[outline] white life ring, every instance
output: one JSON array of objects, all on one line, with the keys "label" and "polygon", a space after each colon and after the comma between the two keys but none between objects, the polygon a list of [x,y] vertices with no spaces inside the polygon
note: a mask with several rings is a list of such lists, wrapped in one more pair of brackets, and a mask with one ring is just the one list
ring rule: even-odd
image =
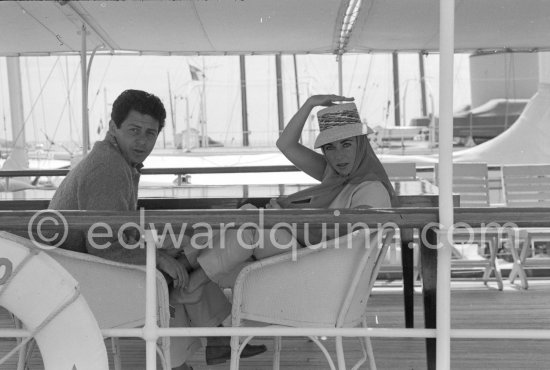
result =
[{"label": "white life ring", "polygon": [[78,292],[78,282],[57,262],[38,248],[34,249],[11,240],[9,233],[0,233],[0,304],[19,318],[27,330],[33,332],[53,315],[57,313],[34,337],[40,349],[45,370],[108,370],[108,361],[104,341],[97,323],[83,296]]}]

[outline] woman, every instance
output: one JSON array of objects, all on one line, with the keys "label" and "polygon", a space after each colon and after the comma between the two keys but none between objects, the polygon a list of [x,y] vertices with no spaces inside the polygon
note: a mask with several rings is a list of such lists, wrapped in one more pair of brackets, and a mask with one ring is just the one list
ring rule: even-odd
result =
[{"label": "woman", "polygon": [[[286,157],[298,168],[322,183],[289,196],[271,200],[265,208],[348,208],[369,207],[383,208],[390,207],[396,203],[395,192],[382,165],[376,156],[367,137],[368,129],[361,121],[354,103],[334,104],[338,102],[348,102],[354,99],[336,95],[316,95],[309,98],[294,116],[284,130],[277,142],[277,146]],[[256,228],[242,230],[230,229],[216,235],[208,248],[201,250],[196,259],[190,258],[190,264],[195,270],[190,276],[188,290],[193,291],[197,287],[211,280],[223,286],[231,285],[240,270],[251,258],[260,259],[287,251],[279,246],[290,245],[295,237],[301,245],[311,245],[321,241],[321,236],[311,232],[306,235],[300,232],[295,236],[283,229],[278,229],[274,236],[268,232],[260,233]],[[304,146],[299,142],[304,125],[312,109],[317,106],[329,107],[318,112],[320,132],[313,147],[322,149],[322,155]],[[250,209],[254,206],[246,205],[240,208]],[[262,246],[250,248],[255,245]]]}]

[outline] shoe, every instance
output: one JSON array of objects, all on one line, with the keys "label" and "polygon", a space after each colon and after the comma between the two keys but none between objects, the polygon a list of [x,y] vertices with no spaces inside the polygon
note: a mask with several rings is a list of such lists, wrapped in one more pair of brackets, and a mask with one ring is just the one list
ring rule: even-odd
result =
[{"label": "shoe", "polygon": [[[219,346],[206,346],[206,350],[205,355],[207,365],[211,365],[220,364],[225,362],[231,358],[231,347],[228,345],[221,345]],[[267,349],[265,345],[253,345],[247,344],[241,353],[241,358],[246,358],[254,356],[262,353],[266,351]]]}]

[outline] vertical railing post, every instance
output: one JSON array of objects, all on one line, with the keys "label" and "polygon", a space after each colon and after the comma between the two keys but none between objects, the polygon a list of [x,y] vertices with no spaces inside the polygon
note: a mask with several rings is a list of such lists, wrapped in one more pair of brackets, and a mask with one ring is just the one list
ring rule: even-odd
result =
[{"label": "vertical railing post", "polygon": [[143,337],[146,342],[146,370],[156,370],[156,349],[158,336],[157,313],[156,272],[156,247],[157,233],[155,229],[149,230],[145,230],[145,234],[143,240],[145,240],[146,254],[146,297],[145,324],[143,330]]},{"label": "vertical railing post", "polygon": [[441,170],[439,174],[439,218],[441,226],[441,247],[438,252],[437,283],[437,301],[436,338],[437,352],[436,369],[441,370],[450,369],[450,330],[451,326],[450,309],[450,286],[451,248],[452,238],[448,234],[452,228],[454,216],[454,207],[452,195],[452,162],[453,106],[454,30],[454,12],[455,0],[440,0],[440,89],[439,110],[440,114],[439,133],[439,164]]}]

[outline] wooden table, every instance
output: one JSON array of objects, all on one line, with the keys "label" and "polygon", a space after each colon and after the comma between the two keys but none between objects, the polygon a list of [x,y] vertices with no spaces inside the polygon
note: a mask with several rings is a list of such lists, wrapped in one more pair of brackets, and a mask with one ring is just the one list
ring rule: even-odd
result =
[{"label": "wooden table", "polygon": [[[245,185],[213,186],[185,185],[180,187],[140,189],[139,206],[149,210],[186,209],[235,209],[245,200],[258,206],[266,204],[270,198],[293,193],[306,187],[302,185]],[[425,328],[435,328],[436,320],[437,250],[420,245],[420,253],[422,265],[423,292],[425,323]],[[401,253],[402,258],[405,322],[406,328],[414,327],[414,283],[413,278],[414,272],[413,249],[409,248],[409,243],[413,242],[414,228],[401,227],[401,240],[402,244]],[[401,207],[405,208],[414,207],[438,207],[438,188],[424,180],[393,182]],[[26,210],[47,208],[48,200],[23,200],[21,201],[0,201],[0,209]],[[435,338],[427,338],[427,347],[428,369],[435,369]],[[435,231],[428,231],[426,241],[436,246],[437,238]],[[455,206],[459,205],[459,199],[456,195],[454,199]]]},{"label": "wooden table", "polygon": [[[251,203],[257,206],[263,206],[270,198],[293,193],[309,186],[299,185],[243,185],[221,186],[205,186],[190,185],[182,187],[179,192],[184,193],[185,198],[168,199],[164,198],[140,198],[140,205],[147,209],[181,209],[236,208],[246,198]],[[420,243],[421,271],[423,286],[424,319],[426,328],[436,328],[437,249],[428,248]],[[414,263],[412,243],[421,241],[414,240],[415,228],[401,228],[401,248],[405,325],[408,329],[414,327]],[[425,180],[392,181],[398,196],[400,207],[438,207],[438,188]],[[435,369],[435,338],[426,338],[428,369]],[[428,230],[425,240],[432,245],[437,245],[437,236],[435,230]],[[453,200],[455,206],[459,205],[459,195],[454,195]],[[220,197],[223,194],[227,196]]]}]

